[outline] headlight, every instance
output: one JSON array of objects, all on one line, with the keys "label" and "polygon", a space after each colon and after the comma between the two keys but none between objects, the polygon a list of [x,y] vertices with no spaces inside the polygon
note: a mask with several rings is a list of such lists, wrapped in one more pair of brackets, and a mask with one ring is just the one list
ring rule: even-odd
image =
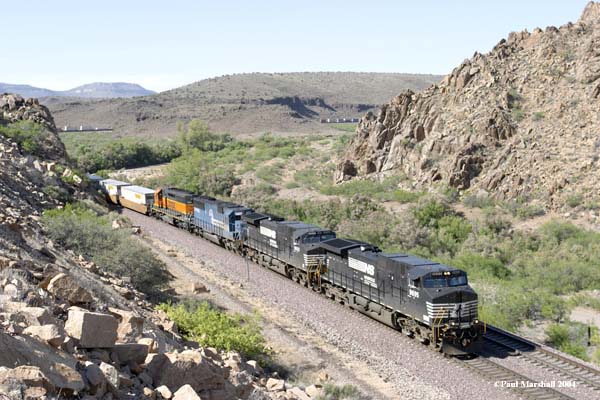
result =
[{"label": "headlight", "polygon": [[449,323],[451,324],[449,325],[453,326],[457,326],[459,324],[457,322],[453,321]]},{"label": "headlight", "polygon": [[478,319],[474,319],[473,323],[475,324],[479,324],[480,321]]}]

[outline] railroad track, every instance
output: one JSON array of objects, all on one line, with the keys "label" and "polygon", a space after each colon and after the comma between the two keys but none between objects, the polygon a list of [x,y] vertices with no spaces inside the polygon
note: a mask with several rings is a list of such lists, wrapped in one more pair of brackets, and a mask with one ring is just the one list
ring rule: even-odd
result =
[{"label": "railroad track", "polygon": [[488,347],[488,349],[495,350],[503,349],[508,350],[508,354],[520,357],[535,365],[558,374],[559,377],[574,381],[580,384],[595,390],[600,391],[600,370],[596,369],[585,364],[561,355],[543,348],[525,339],[499,329],[492,326],[487,329],[484,340]]},{"label": "railroad track", "polygon": [[499,385],[500,387],[513,389],[518,392],[526,399],[555,400],[573,400],[574,398],[564,394],[550,387],[545,387],[527,386],[527,382],[532,382],[529,378],[494,362],[487,358],[481,356],[471,359],[464,359],[459,361],[465,366],[482,375],[486,376],[490,381],[494,381],[494,386]]}]

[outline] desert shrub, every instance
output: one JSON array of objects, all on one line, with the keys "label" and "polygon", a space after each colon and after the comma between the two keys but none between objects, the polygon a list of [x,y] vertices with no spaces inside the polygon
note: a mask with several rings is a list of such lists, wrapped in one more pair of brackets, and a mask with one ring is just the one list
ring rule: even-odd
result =
[{"label": "desert shrub", "polygon": [[419,225],[431,227],[436,229],[439,227],[439,223],[442,218],[450,215],[451,211],[449,206],[443,202],[432,199],[430,199],[422,203],[412,209],[412,212]]},{"label": "desert shrub", "polygon": [[54,241],[65,248],[92,260],[101,268],[117,275],[130,277],[132,283],[137,289],[154,295],[166,282],[169,276],[163,263],[155,257],[151,251],[136,240],[126,230],[112,229],[111,225],[112,219],[108,216],[99,216],[94,212],[84,206],[67,204],[63,209],[56,209],[44,211],[43,222],[49,236]]},{"label": "desert shrub", "polygon": [[509,212],[514,216],[520,219],[524,220],[543,215],[545,214],[545,210],[543,206],[538,204],[532,204],[523,199],[519,199],[511,201],[505,202],[504,205]]},{"label": "desert shrub", "polygon": [[587,340],[587,327],[583,324],[571,322],[572,323],[552,324],[547,328],[546,333],[549,342],[555,347],[564,352],[584,360],[589,360],[587,353],[585,344]]},{"label": "desert shrub", "polygon": [[567,197],[566,202],[566,203],[569,207],[573,208],[577,207],[583,203],[583,197],[581,194],[577,193],[571,195]]},{"label": "desert shrub", "polygon": [[538,111],[533,113],[533,120],[535,121],[539,121],[545,118],[545,114],[546,113]]},{"label": "desert shrub", "polygon": [[321,186],[320,190],[322,194],[350,197],[358,195],[364,196],[383,201],[395,201],[403,203],[409,203],[414,202],[420,198],[423,194],[422,192],[412,192],[397,188],[400,178],[397,176],[386,178],[380,182],[371,179],[359,180],[357,179],[335,185],[329,183]]},{"label": "desert shrub", "polygon": [[183,148],[186,150],[195,149],[203,151],[218,151],[223,149],[227,143],[231,142],[234,139],[228,134],[219,134],[211,132],[208,126],[204,121],[197,119],[193,119],[186,126],[182,125],[178,125],[178,140]]},{"label": "desert shrub", "polygon": [[496,201],[492,197],[485,195],[478,195],[474,194],[463,197],[465,198],[462,201],[464,205],[470,208],[481,208],[481,209],[494,207],[496,205]]},{"label": "desert shrub", "polygon": [[266,356],[268,352],[258,322],[260,317],[256,314],[243,316],[239,314],[227,314],[216,309],[206,302],[194,302],[190,303],[180,303],[175,305],[170,303],[159,304],[158,309],[164,311],[172,320],[176,322],[179,330],[186,339],[196,341],[204,346],[214,347],[220,350],[231,351],[237,351],[249,358],[257,358]]},{"label": "desert shrub", "polygon": [[261,179],[265,181],[270,183],[274,183],[278,182],[281,178],[282,166],[280,165],[270,165],[266,166],[259,167],[256,171],[256,176]]},{"label": "desert shrub", "polygon": [[468,252],[465,252],[454,258],[452,262],[456,267],[466,271],[470,277],[485,278],[493,277],[494,278],[504,279],[509,277],[510,271],[503,262],[498,259]]},{"label": "desert shrub", "polygon": [[341,385],[341,386],[329,383],[328,383],[323,386],[323,394],[317,397],[318,400],[357,400],[361,398],[361,395],[358,389],[354,386],[349,384]]},{"label": "desert shrub", "polygon": [[0,134],[11,139],[17,143],[22,150],[28,153],[39,155],[38,152],[40,149],[41,143],[51,134],[43,126],[32,121],[21,121],[13,123],[4,126],[0,124]]}]

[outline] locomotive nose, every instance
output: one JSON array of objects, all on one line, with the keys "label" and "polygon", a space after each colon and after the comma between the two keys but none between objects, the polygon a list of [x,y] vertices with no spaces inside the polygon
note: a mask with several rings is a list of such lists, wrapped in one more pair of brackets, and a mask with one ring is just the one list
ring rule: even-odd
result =
[{"label": "locomotive nose", "polygon": [[433,296],[433,302],[438,303],[461,303],[470,301],[477,300],[477,296],[475,292],[470,288],[466,288],[458,290],[450,290],[445,293],[440,292],[439,296]]}]

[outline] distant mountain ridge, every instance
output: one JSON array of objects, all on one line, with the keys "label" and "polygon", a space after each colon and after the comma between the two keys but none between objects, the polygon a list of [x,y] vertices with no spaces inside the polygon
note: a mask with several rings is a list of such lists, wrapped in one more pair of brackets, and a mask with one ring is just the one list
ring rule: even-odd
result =
[{"label": "distant mountain ridge", "polygon": [[87,84],[65,91],[58,91],[26,85],[5,83],[0,83],[0,93],[15,93],[27,98],[32,97],[40,98],[43,97],[67,97],[90,98],[126,98],[151,95],[157,92],[148,90],[137,84],[121,82],[98,82]]},{"label": "distant mountain ridge", "polygon": [[238,134],[259,134],[264,132],[283,133],[300,133],[323,132],[329,130],[340,131],[321,123],[320,119],[359,118],[367,111],[374,110],[390,98],[407,89],[420,91],[441,80],[442,76],[420,74],[336,72],[298,72],[294,73],[247,73],[222,76],[203,80],[154,95],[134,99],[78,100],[56,97],[44,99],[43,103],[49,107],[59,125],[75,125],[106,126],[108,120],[111,127],[123,135],[135,135],[171,136],[177,133],[177,124],[198,118],[206,121],[213,130]]}]

